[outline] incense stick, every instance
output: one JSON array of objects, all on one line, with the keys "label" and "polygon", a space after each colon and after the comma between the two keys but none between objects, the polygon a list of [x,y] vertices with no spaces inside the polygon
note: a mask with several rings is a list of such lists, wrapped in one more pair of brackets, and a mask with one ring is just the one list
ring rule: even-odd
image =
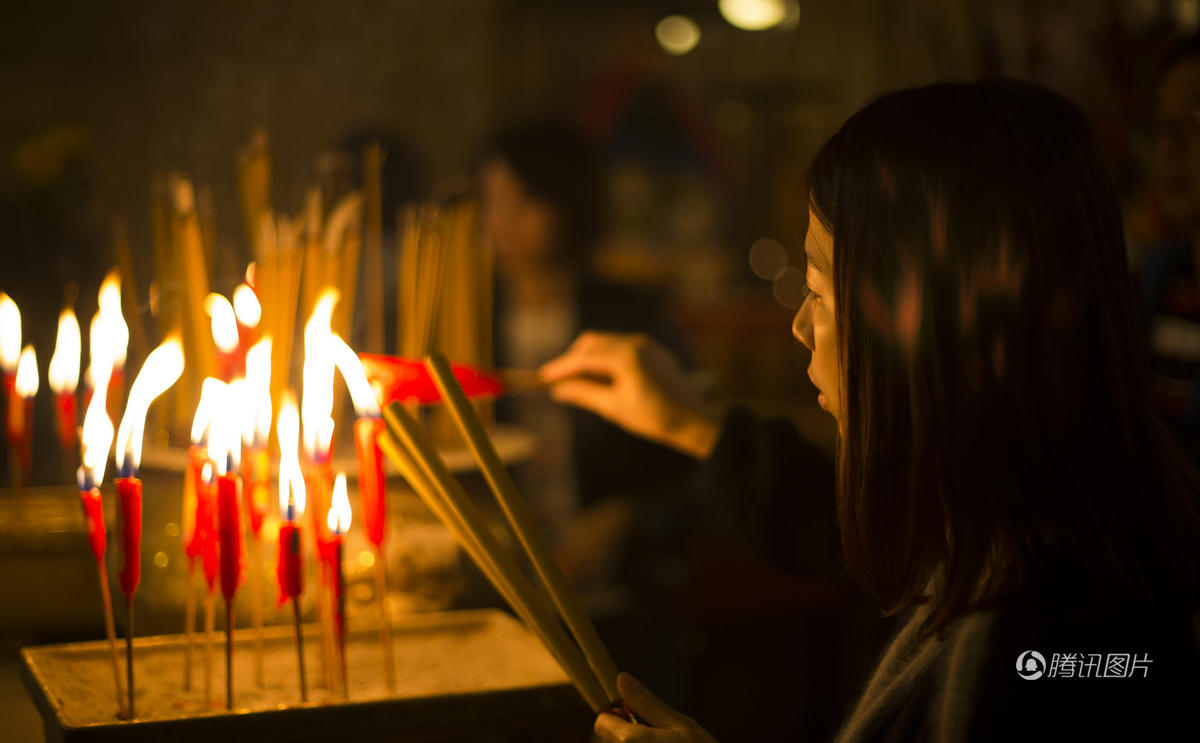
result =
[{"label": "incense stick", "polygon": [[[412,418],[400,404],[393,402],[383,410],[390,434],[379,438],[380,446],[398,466],[414,475],[409,481],[419,493],[423,487],[427,489],[426,503],[455,534],[468,553],[514,610],[556,658],[591,708],[597,713],[607,705],[604,690],[582,656],[533,587],[521,573],[514,560],[496,541],[488,529],[486,521],[451,474]],[[419,477],[412,470],[419,470]]]},{"label": "incense stick", "polygon": [[126,636],[126,659],[128,706],[128,713],[131,720],[136,718],[134,699],[134,692],[135,688],[134,679],[133,652],[134,614],[134,603],[131,595],[127,603],[128,609],[128,622]]},{"label": "incense stick", "polygon": [[475,411],[455,377],[448,361],[439,353],[426,358],[426,365],[451,415],[476,459],[505,515],[550,594],[552,599],[600,681],[610,701],[620,698],[616,685],[617,669],[611,657],[551,553],[549,546],[534,524],[532,516],[502,462]]},{"label": "incense stick", "polygon": [[381,544],[376,549],[376,556],[375,573],[379,612],[379,628],[384,661],[385,679],[389,692],[394,692],[396,687],[396,677],[393,646],[390,629],[390,622],[386,604],[387,586],[388,582],[387,577],[385,553]]}]

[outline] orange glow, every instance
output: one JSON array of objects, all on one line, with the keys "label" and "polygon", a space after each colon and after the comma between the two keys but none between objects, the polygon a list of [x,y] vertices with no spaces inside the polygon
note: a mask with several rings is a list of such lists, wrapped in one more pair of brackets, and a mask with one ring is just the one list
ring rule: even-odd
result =
[{"label": "orange glow", "polygon": [[251,444],[256,440],[265,442],[269,436],[272,417],[272,406],[270,393],[271,371],[272,337],[267,335],[250,347],[246,354],[245,401],[250,419],[250,424],[244,427],[242,433],[244,443]]},{"label": "orange glow", "polygon": [[36,395],[39,385],[39,376],[35,352],[32,345],[27,345],[20,353],[15,382],[16,391],[19,396],[27,399]]},{"label": "orange glow", "polygon": [[294,400],[290,394],[285,395],[276,425],[280,449],[279,482],[280,511],[286,514],[290,495],[295,507],[295,514],[297,518],[304,512],[306,501],[306,489],[299,461],[299,450],[300,417]]},{"label": "orange glow", "polygon": [[0,367],[9,374],[16,370],[21,349],[21,319],[19,310],[15,302],[5,293],[0,292]]},{"label": "orange glow", "polygon": [[206,296],[204,303],[204,309],[211,319],[211,331],[215,345],[222,353],[231,353],[236,350],[238,343],[237,323],[234,308],[224,296],[216,293],[211,293]]},{"label": "orange glow", "polygon": [[334,364],[332,359],[331,344],[332,332],[330,326],[333,310],[339,298],[338,290],[328,287],[320,295],[304,331],[305,354],[302,375],[301,417],[303,426],[303,441],[306,454],[311,457],[327,452],[333,431],[332,413]]},{"label": "orange glow", "polygon": [[81,438],[82,444],[81,457],[82,463],[81,470],[89,474],[95,486],[99,487],[103,479],[110,449],[113,441],[114,431],[113,425],[107,414],[106,405],[108,380],[110,376],[106,370],[99,378],[101,383],[94,390],[83,421]]},{"label": "orange glow", "polygon": [[48,367],[48,382],[52,390],[58,394],[70,394],[76,390],[79,378],[82,352],[80,327],[74,311],[68,308],[63,310],[60,315],[55,348]]},{"label": "orange glow", "polygon": [[352,514],[347,492],[346,478],[344,473],[340,472],[336,476],[331,499],[331,504],[327,514],[327,525],[331,532],[344,535],[350,526]]},{"label": "orange glow", "polygon": [[112,270],[101,285],[98,296],[98,317],[101,324],[107,352],[111,354],[112,364],[115,368],[123,368],[126,360],[129,337],[128,327],[123,317],[121,306],[120,279],[118,271]]},{"label": "orange glow", "polygon": [[330,340],[334,363],[346,383],[350,393],[356,413],[360,417],[379,417],[380,410],[375,393],[368,380],[360,360],[347,343],[338,335],[332,334]]},{"label": "orange glow", "polygon": [[234,290],[232,304],[237,321],[246,327],[253,328],[259,324],[261,317],[261,306],[253,289],[246,284],[241,284]]},{"label": "orange glow", "polygon": [[[135,472],[140,465],[140,461],[146,414],[151,403],[171,386],[181,376],[184,366],[184,358],[181,344],[178,338],[171,337],[148,355],[130,390],[125,413],[121,420],[117,436],[117,445],[115,454],[118,471],[124,472],[128,469]],[[127,458],[131,468],[126,468]]]}]

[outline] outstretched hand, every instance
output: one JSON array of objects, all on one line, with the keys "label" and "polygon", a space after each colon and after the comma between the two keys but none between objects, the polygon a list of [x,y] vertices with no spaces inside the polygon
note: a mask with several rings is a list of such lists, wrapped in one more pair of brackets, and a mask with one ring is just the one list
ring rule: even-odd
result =
[{"label": "outstretched hand", "polygon": [[554,399],[589,410],[635,434],[674,448],[700,459],[706,458],[715,444],[719,429],[719,415],[704,402],[700,391],[683,371],[677,359],[663,346],[643,335],[584,331],[563,355],[544,364],[539,371],[543,379],[551,384],[551,394]]},{"label": "outstretched hand", "polygon": [[597,740],[609,743],[658,743],[668,741],[675,743],[717,743],[714,738],[701,728],[694,720],[673,710],[628,673],[621,673],[618,677],[618,690],[626,704],[644,721],[646,725],[631,723],[612,713],[601,713],[595,721],[594,730]]}]

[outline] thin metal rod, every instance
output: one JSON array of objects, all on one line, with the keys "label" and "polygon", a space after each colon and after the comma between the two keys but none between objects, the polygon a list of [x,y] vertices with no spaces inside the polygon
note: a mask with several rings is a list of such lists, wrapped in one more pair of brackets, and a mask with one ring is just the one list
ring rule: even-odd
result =
[{"label": "thin metal rod", "polygon": [[299,677],[302,703],[308,701],[303,644],[303,636],[301,622],[301,613],[298,597],[293,597],[292,601],[294,612],[296,645],[299,671]]},{"label": "thin metal rod", "polygon": [[233,602],[231,600],[226,602],[226,626],[225,630],[226,638],[226,685],[227,689],[226,698],[226,710],[233,710],[233,646],[234,612]]},{"label": "thin metal rod", "polygon": [[128,711],[130,719],[135,719],[134,688],[133,642],[134,624],[134,604],[133,599],[131,595],[128,600],[128,622],[126,638],[126,656],[128,695]]},{"label": "thin metal rod", "polygon": [[381,644],[384,655],[384,669],[388,692],[394,692],[396,687],[396,674],[390,626],[386,603],[387,585],[387,575],[385,555],[382,544],[376,548],[375,577],[379,611],[379,627]]}]

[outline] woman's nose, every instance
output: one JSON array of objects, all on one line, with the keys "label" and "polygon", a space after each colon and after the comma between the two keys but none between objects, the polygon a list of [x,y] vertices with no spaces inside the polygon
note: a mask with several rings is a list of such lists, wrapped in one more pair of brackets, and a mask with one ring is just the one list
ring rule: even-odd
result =
[{"label": "woman's nose", "polygon": [[812,328],[812,299],[806,299],[801,306],[794,318],[792,325],[792,331],[795,338],[811,351],[814,350],[814,346]]}]

